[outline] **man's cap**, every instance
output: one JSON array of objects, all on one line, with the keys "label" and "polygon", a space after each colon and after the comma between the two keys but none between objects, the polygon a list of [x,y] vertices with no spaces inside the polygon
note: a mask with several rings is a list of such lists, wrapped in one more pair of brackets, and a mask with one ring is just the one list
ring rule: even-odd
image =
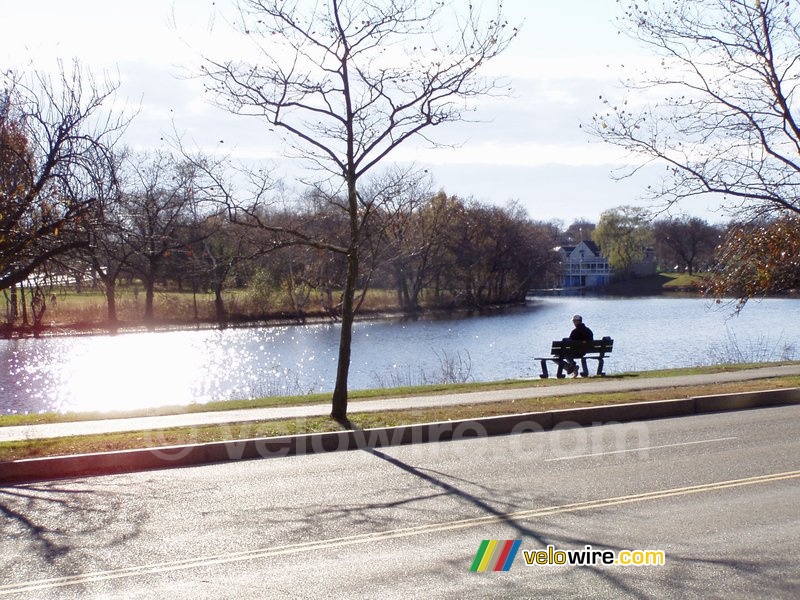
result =
[{"label": "man's cap", "polygon": [[573,322],[574,321],[577,321],[582,322],[582,316],[577,314],[572,317]]}]

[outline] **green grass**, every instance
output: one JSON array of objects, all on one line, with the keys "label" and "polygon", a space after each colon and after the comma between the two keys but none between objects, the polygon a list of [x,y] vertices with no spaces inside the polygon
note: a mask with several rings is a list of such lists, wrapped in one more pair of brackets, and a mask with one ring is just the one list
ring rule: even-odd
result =
[{"label": "green grass", "polygon": [[624,281],[615,281],[600,289],[600,293],[607,293],[625,295],[658,295],[666,292],[672,294],[680,293],[698,296],[706,286],[704,275],[689,275],[685,273],[667,273],[663,272],[651,276],[636,278]]},{"label": "green grass", "polygon": [[[316,393],[311,395],[268,397],[240,400],[230,400],[184,405],[167,405],[156,408],[126,411],[100,412],[37,413],[12,415],[0,415],[0,427],[122,418],[128,418],[249,409],[329,404],[330,393]],[[589,381],[585,379],[537,379],[519,379],[490,382],[411,386],[383,389],[355,390],[349,393],[350,409],[356,409],[357,402],[375,399],[475,392],[563,385],[570,383]],[[606,379],[656,378],[683,375],[717,373],[794,363],[774,363],[734,364],[628,373],[609,375]]]},{"label": "green grass", "polygon": [[666,279],[663,283],[663,288],[667,290],[676,288],[685,289],[701,289],[705,284],[705,277],[696,274],[690,275],[687,273],[665,273],[660,275]]},{"label": "green grass", "polygon": [[[358,401],[350,403],[350,419],[354,426],[365,429],[419,423],[469,419],[492,416],[611,404],[683,398],[692,396],[761,390],[800,387],[800,377],[795,376],[679,388],[669,387],[643,391],[597,394],[570,394],[549,398],[531,398],[501,402],[368,413],[358,413]],[[154,431],[142,431],[28,440],[0,443],[0,461],[49,456],[101,452],[158,446],[189,444],[273,436],[341,430],[341,425],[326,417],[276,420],[171,428]],[[447,386],[400,388],[396,390],[374,390],[356,393],[360,399],[409,395],[424,395],[420,392],[438,393],[504,389],[550,385],[562,385],[570,380],[551,380],[515,381]],[[639,374],[622,374],[614,378],[639,377],[656,377],[732,371],[765,365],[721,365],[723,366],[656,371]],[[286,406],[312,397],[317,404],[322,396],[262,400],[264,402],[282,400]],[[64,420],[75,420],[75,417],[92,418],[88,413],[80,415],[59,415]],[[2,417],[2,424],[9,425],[11,417]],[[214,403],[229,408],[231,403]]]}]

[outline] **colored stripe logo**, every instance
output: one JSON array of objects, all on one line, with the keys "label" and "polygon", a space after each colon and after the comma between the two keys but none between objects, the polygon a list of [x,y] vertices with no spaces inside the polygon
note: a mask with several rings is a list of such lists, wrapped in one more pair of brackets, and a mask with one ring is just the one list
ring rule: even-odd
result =
[{"label": "colored stripe logo", "polygon": [[521,540],[483,540],[481,543],[471,566],[470,571],[475,572],[496,571],[509,571],[521,544]]}]

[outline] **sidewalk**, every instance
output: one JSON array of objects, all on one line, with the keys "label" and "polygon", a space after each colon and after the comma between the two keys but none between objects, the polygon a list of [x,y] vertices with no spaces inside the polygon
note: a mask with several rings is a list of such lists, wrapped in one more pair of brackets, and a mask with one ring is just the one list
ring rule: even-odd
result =
[{"label": "sidewalk", "polygon": [[[655,378],[637,378],[615,379],[597,378],[573,380],[557,385],[453,394],[360,401],[350,401],[349,414],[404,409],[409,409],[484,403],[530,398],[540,398],[589,393],[606,393],[717,384],[737,381],[765,379],[783,376],[800,375],[800,365],[788,365],[744,370],[735,372]],[[21,426],[0,427],[0,442],[128,431],[147,430],[275,419],[291,419],[329,415],[330,405],[326,403],[314,405],[193,413],[164,416],[113,419]],[[681,397],[681,393],[676,391],[676,397]]]}]

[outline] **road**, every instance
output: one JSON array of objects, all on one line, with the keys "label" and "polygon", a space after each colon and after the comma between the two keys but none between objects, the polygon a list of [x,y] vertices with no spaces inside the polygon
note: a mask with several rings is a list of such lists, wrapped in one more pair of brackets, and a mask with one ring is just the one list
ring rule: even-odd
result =
[{"label": "road", "polygon": [[[800,583],[800,510],[800,407],[792,406],[432,444],[292,457],[0,488],[3,550],[0,560],[0,597],[51,598],[458,598],[539,597],[602,598],[747,597],[796,598]],[[664,550],[665,566],[607,566],[527,565],[523,554],[552,545],[558,550]],[[508,572],[469,572],[483,539],[521,539],[520,550]]]}]

